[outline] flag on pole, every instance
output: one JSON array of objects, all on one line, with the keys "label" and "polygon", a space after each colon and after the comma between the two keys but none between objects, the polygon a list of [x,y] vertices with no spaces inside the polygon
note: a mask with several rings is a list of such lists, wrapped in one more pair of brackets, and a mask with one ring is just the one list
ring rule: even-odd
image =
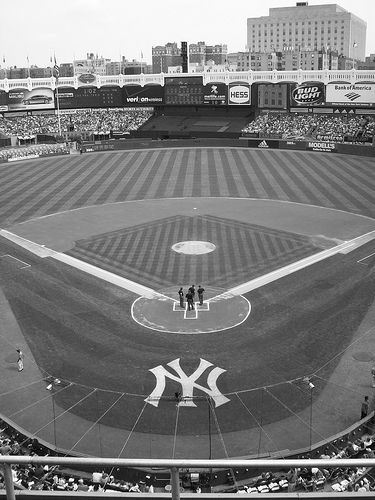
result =
[{"label": "flag on pole", "polygon": [[54,54],[54,63],[53,72],[56,79],[56,83],[58,81],[59,75],[59,67],[56,60],[56,56]]}]

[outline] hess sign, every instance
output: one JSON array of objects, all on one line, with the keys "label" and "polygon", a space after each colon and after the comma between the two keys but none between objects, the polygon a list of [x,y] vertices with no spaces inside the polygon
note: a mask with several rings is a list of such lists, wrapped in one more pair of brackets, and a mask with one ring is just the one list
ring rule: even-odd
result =
[{"label": "hess sign", "polygon": [[238,105],[243,104],[249,104],[250,102],[250,90],[249,86],[243,85],[234,85],[229,88],[229,104],[234,104]]},{"label": "hess sign", "polygon": [[321,103],[324,99],[324,84],[321,82],[317,82],[312,84],[303,84],[296,87],[292,92],[292,97],[295,102],[299,104],[314,104]]}]

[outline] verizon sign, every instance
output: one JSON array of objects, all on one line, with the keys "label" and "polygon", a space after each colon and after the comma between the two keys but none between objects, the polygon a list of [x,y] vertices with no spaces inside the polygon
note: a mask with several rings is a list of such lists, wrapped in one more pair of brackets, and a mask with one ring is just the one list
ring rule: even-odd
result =
[{"label": "verizon sign", "polygon": [[328,84],[326,87],[326,102],[343,106],[375,106],[375,84],[368,83],[344,84]]}]

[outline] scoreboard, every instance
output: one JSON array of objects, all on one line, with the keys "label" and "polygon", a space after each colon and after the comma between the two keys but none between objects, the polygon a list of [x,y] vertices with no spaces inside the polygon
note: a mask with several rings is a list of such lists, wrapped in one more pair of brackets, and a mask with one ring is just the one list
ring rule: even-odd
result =
[{"label": "scoreboard", "polygon": [[201,105],[204,101],[204,96],[203,77],[166,77],[165,79],[164,96],[166,105]]},{"label": "scoreboard", "polygon": [[104,86],[100,88],[89,86],[91,87],[79,87],[78,89],[64,88],[58,90],[59,107],[62,109],[77,108],[100,108],[123,107],[122,91],[119,87],[111,86]]}]

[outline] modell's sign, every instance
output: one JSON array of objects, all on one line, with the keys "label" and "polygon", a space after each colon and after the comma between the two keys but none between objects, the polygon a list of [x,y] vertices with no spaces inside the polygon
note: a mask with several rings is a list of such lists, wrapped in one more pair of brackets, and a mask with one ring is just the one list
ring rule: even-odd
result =
[{"label": "modell's sign", "polygon": [[236,85],[231,85],[229,88],[229,97],[228,101],[230,105],[243,105],[250,104],[250,88],[248,85],[240,84],[234,84]]},{"label": "modell's sign", "polygon": [[307,145],[306,150],[318,151],[327,152],[331,152],[336,151],[336,145],[335,143],[327,142],[317,142],[319,141],[314,142],[310,141]]},{"label": "modell's sign", "polygon": [[305,105],[320,104],[324,102],[324,83],[320,82],[315,82],[311,83],[305,83],[300,85],[293,89],[292,94],[292,98],[296,104]]}]

